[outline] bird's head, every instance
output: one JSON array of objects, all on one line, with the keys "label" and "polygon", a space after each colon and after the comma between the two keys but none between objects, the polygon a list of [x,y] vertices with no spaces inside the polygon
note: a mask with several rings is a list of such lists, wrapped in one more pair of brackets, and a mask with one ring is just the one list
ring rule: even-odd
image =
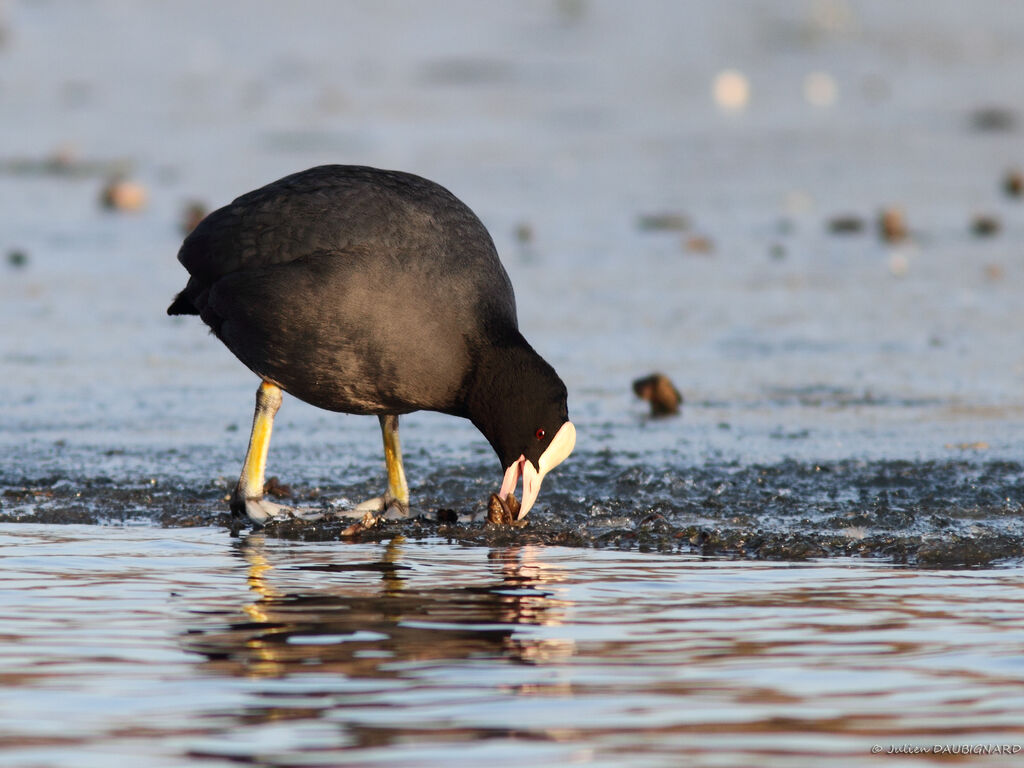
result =
[{"label": "bird's head", "polygon": [[532,444],[523,449],[517,456],[512,457],[513,452],[508,453],[502,463],[506,466],[499,495],[503,500],[510,493],[514,492],[521,475],[523,482],[521,504],[517,519],[522,519],[534,505],[540,490],[542,480],[548,472],[569,456],[575,446],[576,434],[574,425],[567,419],[553,429],[553,435],[545,427],[538,427],[535,431]]},{"label": "bird's head", "polygon": [[507,357],[499,375],[491,382],[485,408],[472,419],[492,445],[504,469],[504,474],[499,495],[502,499],[515,490],[520,477],[524,480],[518,519],[524,518],[536,501],[542,481],[547,473],[569,456],[575,445],[577,431],[568,417],[566,388],[556,372],[528,346],[523,350],[518,350]]}]

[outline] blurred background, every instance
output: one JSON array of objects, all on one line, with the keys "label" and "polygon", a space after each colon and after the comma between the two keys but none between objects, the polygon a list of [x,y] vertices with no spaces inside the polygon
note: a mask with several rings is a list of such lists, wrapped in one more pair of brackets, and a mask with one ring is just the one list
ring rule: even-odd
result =
[{"label": "blurred background", "polygon": [[[186,277],[174,258],[191,216],[288,173],[323,163],[357,163],[416,172],[447,186],[485,220],[514,282],[523,332],[566,379],[582,451],[681,470],[709,459],[748,461],[1015,456],[1024,417],[1020,167],[1024,8],[1001,2],[635,2],[536,0],[518,3],[308,2],[146,2],[25,0],[2,5],[0,48],[0,358],[6,390],[0,436],[10,477],[231,477],[244,449],[256,380],[193,318],[167,318],[163,311]],[[379,470],[374,420],[329,415],[289,400],[274,441],[298,479],[309,483]],[[439,457],[490,463],[487,447],[468,424],[421,413],[407,418],[406,445],[421,473]],[[629,383],[653,370],[666,372],[686,399],[682,418],[649,422]]]},{"label": "blurred background", "polygon": [[[738,2],[649,0],[386,1],[0,0],[0,760],[19,765],[234,765],[666,765],[863,766],[873,747],[1002,743],[1013,750],[972,755],[972,765],[1006,765],[1021,736],[1024,375],[1024,4],[995,0],[787,0]],[[579,439],[574,454],[548,476],[525,529],[444,521],[483,512],[502,472],[490,448],[469,422],[424,412],[402,418],[402,438],[416,519],[376,526],[354,543],[329,524],[231,532],[225,500],[242,466],[257,381],[195,318],[164,314],[187,275],[174,257],[194,218],[278,177],[322,163],[356,163],[416,172],[452,189],[488,226],[514,283],[523,333],[564,378]],[[384,479],[377,420],[326,413],[287,397],[277,420],[267,473],[292,488],[291,504],[343,506],[379,493]],[[660,371],[684,397],[681,413],[655,419],[631,383]]]}]

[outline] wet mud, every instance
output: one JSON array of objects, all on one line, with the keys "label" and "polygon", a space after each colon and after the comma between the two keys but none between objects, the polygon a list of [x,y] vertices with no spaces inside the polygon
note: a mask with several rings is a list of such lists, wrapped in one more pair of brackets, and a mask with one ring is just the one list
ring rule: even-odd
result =
[{"label": "wet mud", "polygon": [[[796,560],[854,556],[927,567],[990,566],[1024,557],[1024,464],[1010,461],[841,461],[818,463],[788,461],[772,464],[710,464],[684,472],[638,464],[608,471],[600,454],[578,459],[571,471],[554,480],[523,528],[487,522],[487,499],[468,481],[448,497],[430,496],[428,488],[443,484],[450,493],[454,480],[435,477],[413,493],[414,512],[408,520],[381,520],[377,525],[353,530],[352,518],[274,521],[263,530],[269,537],[313,541],[337,540],[384,541],[396,537],[431,538],[490,547],[529,544],[667,552],[771,560]],[[62,476],[27,479],[3,478],[0,494],[0,522],[119,524],[146,523],[170,527],[218,525],[239,536],[251,527],[228,513],[224,481],[211,482],[203,489],[181,479],[151,480],[132,488],[105,478],[73,482]],[[294,487],[290,501],[304,507],[331,510],[335,501],[359,497],[371,486]]]}]

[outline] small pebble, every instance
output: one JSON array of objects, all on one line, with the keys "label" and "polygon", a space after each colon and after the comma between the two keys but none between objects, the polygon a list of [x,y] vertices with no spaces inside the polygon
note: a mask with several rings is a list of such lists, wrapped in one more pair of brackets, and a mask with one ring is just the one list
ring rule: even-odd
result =
[{"label": "small pebble", "polygon": [[1003,279],[1005,275],[1003,267],[998,264],[987,264],[984,268],[984,276],[990,281],[997,282]]},{"label": "small pebble", "polygon": [[971,224],[971,230],[974,235],[980,237],[989,237],[998,233],[1001,228],[1001,221],[993,215],[981,214],[974,217]]},{"label": "small pebble", "polygon": [[440,508],[437,513],[437,524],[448,525],[456,524],[458,521],[458,514],[454,509],[446,508]]},{"label": "small pebble", "polygon": [[273,476],[265,482],[263,491],[264,495],[271,495],[277,498],[284,498],[292,495],[292,491],[289,486],[281,484],[277,476]]},{"label": "small pebble", "polygon": [[854,234],[862,232],[865,227],[864,219],[856,215],[839,215],[830,219],[828,223],[828,230],[834,234]]},{"label": "small pebble", "polygon": [[654,373],[648,376],[635,380],[632,385],[637,397],[650,402],[652,416],[665,416],[678,414],[683,397],[667,376],[661,373]]},{"label": "small pebble", "polygon": [[379,523],[381,519],[371,511],[367,511],[361,520],[350,525],[338,534],[342,538],[350,538],[356,536],[364,531],[371,529]]},{"label": "small pebble", "polygon": [[144,186],[139,183],[120,177],[112,177],[102,189],[100,201],[102,206],[109,210],[113,210],[131,212],[138,211],[145,207],[148,195]]},{"label": "small pebble", "polygon": [[1018,169],[1014,169],[1007,172],[1003,182],[1003,187],[1004,191],[1008,196],[1015,197],[1021,197],[1024,193],[1024,173]]},{"label": "small pebble", "polygon": [[7,257],[7,261],[10,266],[16,268],[22,268],[28,265],[28,257],[27,252],[17,249],[8,252]]},{"label": "small pebble", "polygon": [[838,87],[833,77],[825,72],[812,72],[804,78],[804,98],[811,105],[817,107],[828,107],[834,105],[838,97]]},{"label": "small pebble", "polygon": [[715,103],[721,108],[729,110],[740,110],[747,106],[750,98],[750,85],[748,79],[743,73],[733,69],[727,69],[718,73],[713,80],[712,92]]},{"label": "small pebble", "polygon": [[944,447],[949,450],[972,451],[984,451],[989,449],[989,443],[982,441],[975,442],[948,443]]},{"label": "small pebble", "polygon": [[1015,111],[1007,107],[999,106],[987,106],[975,110],[971,116],[971,122],[974,129],[978,131],[989,132],[1008,132],[1014,130],[1017,124],[1017,116]]},{"label": "small pebble", "polygon": [[45,162],[50,172],[58,174],[71,173],[80,163],[79,153],[77,147],[71,144],[62,144],[55,148]]},{"label": "small pebble", "polygon": [[637,225],[640,230],[645,231],[685,231],[689,226],[689,221],[687,217],[681,213],[671,212],[659,212],[661,213],[640,214],[637,219]]},{"label": "small pebble", "polygon": [[684,244],[687,251],[699,254],[711,254],[714,250],[714,246],[713,242],[710,238],[703,236],[694,236],[687,239]]},{"label": "small pebble", "polygon": [[515,229],[515,239],[521,244],[526,245],[532,243],[534,239],[534,231],[532,226],[527,222],[520,222]]},{"label": "small pebble", "polygon": [[907,238],[908,234],[908,230],[904,213],[899,207],[886,207],[880,212],[878,220],[878,227],[880,235],[885,241],[892,243],[899,242]]}]

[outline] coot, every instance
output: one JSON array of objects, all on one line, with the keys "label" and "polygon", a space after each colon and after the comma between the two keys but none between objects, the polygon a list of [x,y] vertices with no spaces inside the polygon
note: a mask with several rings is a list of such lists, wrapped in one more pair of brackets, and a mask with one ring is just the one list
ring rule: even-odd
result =
[{"label": "coot", "polygon": [[232,496],[231,509],[260,525],[283,510],[263,497],[265,467],[273,420],[285,391],[315,406],[334,411],[379,416],[389,483],[383,496],[359,505],[359,509],[408,513],[409,498],[398,435],[398,416],[417,410],[430,410],[470,419],[494,448],[505,472],[499,494],[504,499],[523,475],[520,520],[533,507],[544,475],[568,456],[575,445],[575,426],[568,420],[566,387],[554,370],[519,333],[513,289],[487,230],[471,210],[446,189],[417,175],[358,166],[329,165],[295,173],[242,196],[208,215],[185,239],[177,257],[191,277],[167,310],[169,315],[197,314],[232,352],[260,378],[253,427],[240,479]]}]

